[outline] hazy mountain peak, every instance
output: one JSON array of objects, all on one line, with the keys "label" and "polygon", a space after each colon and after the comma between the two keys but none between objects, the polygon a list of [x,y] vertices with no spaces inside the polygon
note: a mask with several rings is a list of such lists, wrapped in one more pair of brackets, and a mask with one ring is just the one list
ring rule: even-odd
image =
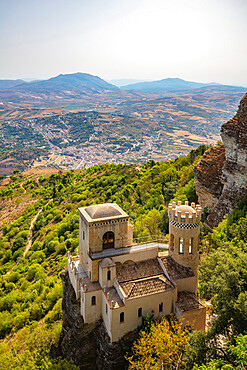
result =
[{"label": "hazy mountain peak", "polygon": [[20,79],[3,79],[1,80],[0,81],[0,89],[6,89],[22,84],[26,82]]},{"label": "hazy mountain peak", "polygon": [[173,91],[184,90],[190,89],[199,88],[207,84],[195,82],[189,81],[187,81],[177,77],[173,78],[169,77],[164,79],[148,82],[143,82],[129,85],[125,86],[121,86],[122,89],[127,90],[131,90],[147,92]]},{"label": "hazy mountain peak", "polygon": [[26,93],[30,92],[38,94],[64,94],[73,93],[78,95],[92,93],[96,94],[105,91],[118,91],[119,88],[109,83],[97,76],[85,73],[78,72],[71,74],[60,74],[47,80],[35,81],[28,83],[22,82],[22,84],[17,86],[12,87],[12,91],[24,92]]}]

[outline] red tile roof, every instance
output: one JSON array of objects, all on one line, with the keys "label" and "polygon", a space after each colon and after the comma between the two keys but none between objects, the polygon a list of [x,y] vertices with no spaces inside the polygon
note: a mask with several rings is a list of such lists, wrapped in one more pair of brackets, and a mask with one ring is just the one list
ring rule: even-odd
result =
[{"label": "red tile roof", "polygon": [[205,307],[198,297],[193,293],[186,291],[181,291],[183,292],[178,292],[178,297],[176,305],[179,309],[181,312],[187,311],[205,308]]},{"label": "red tile roof", "polygon": [[162,258],[161,259],[169,276],[172,280],[175,280],[182,279],[195,276],[192,269],[190,267],[186,267],[178,263],[170,256],[166,256]]},{"label": "red tile roof", "polygon": [[151,259],[137,262],[131,261],[127,261],[123,264],[119,263],[116,263],[117,280],[124,292],[128,298],[133,298],[141,296],[160,292],[165,291],[168,289],[172,289],[174,288],[167,278],[165,276],[163,271],[157,258]]},{"label": "red tile roof", "polygon": [[117,279],[119,282],[123,282],[130,281],[147,277],[155,276],[163,274],[163,271],[156,257],[155,259],[151,259],[137,262],[129,261],[124,262],[123,264],[119,263],[116,263],[116,267]]},{"label": "red tile roof", "polygon": [[133,298],[142,296],[155,293],[163,292],[167,290],[168,289],[172,289],[173,287],[167,279],[163,276],[157,276],[159,277],[155,277],[138,280],[120,283],[120,285],[124,291],[128,298]]}]

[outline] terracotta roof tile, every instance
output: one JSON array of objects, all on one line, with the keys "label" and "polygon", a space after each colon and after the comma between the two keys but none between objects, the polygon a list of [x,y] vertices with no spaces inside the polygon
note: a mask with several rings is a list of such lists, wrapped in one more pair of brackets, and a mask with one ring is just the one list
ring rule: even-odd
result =
[{"label": "terracotta roof tile", "polygon": [[192,310],[205,308],[205,307],[196,295],[190,292],[186,291],[181,291],[183,292],[178,292],[178,297],[176,305],[179,309],[181,311],[188,311]]},{"label": "terracotta roof tile", "polygon": [[161,292],[174,287],[169,283],[169,281],[163,276],[158,276],[156,277],[143,279],[139,280],[131,281],[120,283],[121,286],[128,298],[133,298],[149,294]]},{"label": "terracotta roof tile", "polygon": [[182,265],[178,263],[170,256],[166,256],[161,259],[163,263],[170,278],[174,280],[182,279],[195,276],[192,269],[189,267],[182,266]]},{"label": "terracotta roof tile", "polygon": [[130,281],[147,277],[155,276],[163,274],[163,271],[157,259],[157,258],[153,259],[138,262],[128,261],[122,264],[120,263],[116,263],[116,267],[117,279],[119,282],[123,282]]}]

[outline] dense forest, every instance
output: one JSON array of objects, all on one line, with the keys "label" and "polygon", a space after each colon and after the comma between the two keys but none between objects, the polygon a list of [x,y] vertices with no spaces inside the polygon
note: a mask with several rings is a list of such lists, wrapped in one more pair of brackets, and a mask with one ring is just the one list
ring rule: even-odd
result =
[{"label": "dense forest", "polygon": [[[204,145],[192,151],[188,156],[165,162],[150,161],[143,165],[101,165],[78,171],[59,172],[48,176],[25,176],[18,172],[11,176],[9,184],[0,187],[0,213],[4,203],[23,205],[22,211],[14,220],[4,221],[0,225],[0,354],[2,369],[72,369],[76,367],[65,360],[54,360],[49,357],[50,345],[58,343],[61,334],[62,320],[62,282],[59,274],[66,266],[67,251],[75,253],[79,243],[78,236],[79,221],[77,208],[93,204],[108,202],[116,202],[130,215],[130,219],[134,226],[134,239],[139,240],[154,235],[165,236],[168,232],[168,203],[173,200],[196,202],[197,198],[194,185],[193,168],[206,149]],[[244,198],[238,205],[237,209],[212,231],[201,225],[201,259],[199,292],[201,299],[208,301],[208,306],[211,311],[212,325],[206,334],[181,328],[178,323],[166,322],[156,323],[150,318],[146,320],[131,353],[126,354],[130,368],[149,369],[173,368],[198,369],[243,369],[247,364],[247,297],[246,293],[247,277],[247,202]],[[173,357],[169,359],[164,357],[168,350],[166,346],[169,341],[164,338],[172,338],[176,350],[170,352]],[[146,351],[138,351],[138,343],[145,343],[145,339],[149,344]],[[147,367],[143,367],[149,352],[152,360]],[[164,333],[163,346],[158,345],[160,332]],[[31,235],[29,228],[33,224]]]}]

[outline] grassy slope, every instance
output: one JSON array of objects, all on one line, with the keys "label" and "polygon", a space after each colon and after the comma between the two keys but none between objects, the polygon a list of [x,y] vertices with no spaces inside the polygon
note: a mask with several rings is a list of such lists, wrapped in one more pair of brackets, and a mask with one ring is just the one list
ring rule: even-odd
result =
[{"label": "grassy slope", "polygon": [[[66,265],[66,250],[74,251],[78,246],[78,217],[77,208],[96,203],[115,202],[128,212],[134,225],[134,236],[139,237],[156,233],[167,232],[167,218],[166,207],[170,200],[178,198],[182,200],[197,201],[193,181],[193,166],[199,159],[206,147],[200,147],[188,156],[172,161],[155,163],[151,161],[142,166],[126,165],[101,165],[78,172],[69,171],[64,173],[56,173],[46,177],[40,176],[38,180],[31,174],[25,176],[18,174],[10,179],[10,183],[0,188],[1,208],[6,203],[22,205],[21,211],[12,222],[1,222],[0,227],[0,310],[0,353],[2,362],[6,368],[18,367],[24,369],[27,363],[28,368],[55,368],[48,355],[50,343],[58,340],[60,335],[62,314],[61,308],[62,284],[59,276],[60,272]],[[24,258],[23,253],[27,242],[31,220],[40,212],[34,224],[32,246]]]}]

